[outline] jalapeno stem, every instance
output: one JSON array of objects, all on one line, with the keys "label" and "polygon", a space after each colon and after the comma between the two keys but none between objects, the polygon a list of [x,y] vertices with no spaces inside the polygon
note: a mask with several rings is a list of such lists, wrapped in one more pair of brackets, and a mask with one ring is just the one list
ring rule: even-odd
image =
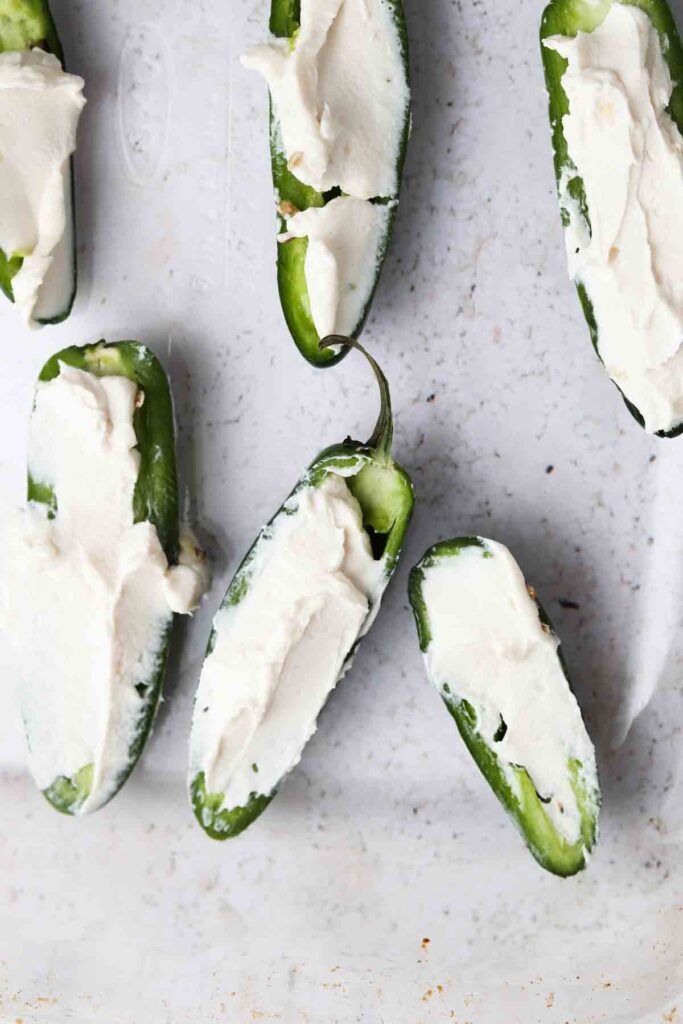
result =
[{"label": "jalapeno stem", "polygon": [[379,388],[380,396],[380,412],[373,432],[367,442],[367,446],[375,450],[389,460],[391,456],[391,452],[393,436],[393,420],[389,384],[380,366],[365,348],[355,339],[340,335],[333,334],[322,339],[319,346],[321,350],[336,346],[342,346],[356,349],[362,353],[372,368]]}]

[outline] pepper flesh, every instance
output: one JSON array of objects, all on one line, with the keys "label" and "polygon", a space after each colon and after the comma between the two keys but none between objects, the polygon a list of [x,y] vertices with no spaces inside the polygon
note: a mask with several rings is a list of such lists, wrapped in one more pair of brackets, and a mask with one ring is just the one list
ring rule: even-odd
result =
[{"label": "pepper flesh", "polygon": [[[49,7],[47,0],[0,0],[0,52],[19,51],[39,47],[54,55],[64,67],[63,51]],[[49,318],[36,318],[36,323],[43,325],[57,324],[65,320],[70,314],[75,297],[77,285],[76,233],[75,228],[73,170],[72,164],[70,169],[71,213],[71,230],[73,242],[71,248],[72,286],[62,311]],[[0,248],[0,289],[10,301],[14,302],[12,280],[23,264],[23,257],[13,254],[8,256]]]},{"label": "pepper flesh", "polygon": [[[542,15],[540,31],[541,51],[549,105],[555,175],[559,194],[561,178],[567,171],[572,172],[568,185],[568,193],[579,206],[590,225],[590,215],[584,185],[573,164],[563,130],[562,119],[569,111],[569,103],[562,84],[562,79],[567,67],[567,60],[556,51],[544,45],[544,40],[554,35],[574,37],[579,32],[591,32],[603,22],[613,3],[628,2],[642,10],[648,17],[659,34],[664,59],[668,67],[673,87],[668,110],[679,131],[683,134],[683,46],[670,9],[665,0],[550,0]],[[599,332],[591,300],[585,287],[577,280],[576,287],[595,351],[599,359]],[[639,424],[644,427],[643,417],[634,404],[627,399],[619,389],[628,409]],[[670,430],[657,432],[657,436],[673,438],[683,433],[682,424]],[[562,210],[563,225],[566,226],[568,215]]]},{"label": "pepper flesh", "polygon": [[[57,353],[46,362],[38,378],[42,382],[50,381],[60,374],[60,364],[66,364],[98,376],[119,375],[133,380],[144,395],[144,401],[136,408],[133,424],[138,442],[140,467],[133,497],[134,522],[150,521],[154,526],[169,564],[177,564],[179,548],[179,509],[172,396],[166,374],[151,350],[136,341],[102,342],[84,347],[72,346]],[[113,797],[124,784],[138,761],[151,730],[160,699],[168,653],[172,621],[171,616],[161,645],[161,653],[144,687],[136,732],[129,750],[128,760],[121,773]],[[93,779],[93,764],[83,766],[73,777],[59,777],[43,793],[56,810],[75,815],[90,793]],[[48,505],[51,516],[56,513],[55,496],[49,485],[34,482],[29,473],[27,496],[29,501]]]},{"label": "pepper flesh", "polygon": [[[305,273],[305,262],[308,242],[305,237],[291,239],[285,243],[278,243],[277,268],[278,287],[283,313],[291,335],[302,355],[314,366],[332,366],[346,355],[348,348],[340,347],[333,349],[321,345],[321,340],[313,322]],[[273,185],[278,202],[279,232],[285,232],[287,226],[284,214],[289,210],[302,211],[312,207],[322,207],[341,194],[337,187],[323,194],[298,180],[289,169],[286,156],[282,148],[278,124],[271,103],[270,116],[270,143]],[[299,28],[300,0],[272,0],[270,22],[270,30],[276,37],[293,39]],[[355,339],[360,335],[369,311],[392,234],[397,205],[395,201],[390,210],[386,229],[378,253],[377,270],[373,289],[360,320],[351,334]],[[388,0],[399,36],[403,63],[408,80],[408,42],[403,0]],[[398,161],[398,173],[399,191],[410,127],[410,115],[407,109]],[[398,199],[398,194],[393,197],[379,197],[375,201],[383,203]]]},{"label": "pepper flesh", "polygon": [[[411,517],[414,503],[414,490],[409,476],[391,457],[393,425],[387,380],[373,359],[353,340],[334,336],[320,343],[360,349],[369,360],[377,377],[381,395],[381,407],[377,424],[368,442],[362,443],[349,439],[323,450],[309,467],[279,510],[262,530],[240,565],[221,604],[221,609],[238,604],[249,588],[250,566],[262,539],[293,496],[304,487],[318,487],[330,472],[342,471],[347,485],[361,507],[364,527],[368,532],[374,557],[384,559],[385,587],[393,574]],[[223,807],[223,794],[207,792],[204,773],[200,772],[190,779],[190,797],[197,821],[210,837],[221,840],[237,836],[263,812],[277,791],[277,787],[267,794],[252,793],[246,805],[229,808]],[[358,640],[347,654],[340,676],[344,674],[358,646]],[[212,652],[216,639],[215,626],[208,641],[206,657]]]},{"label": "pepper flesh", "polygon": [[[476,711],[468,701],[440,688],[442,700],[453,718],[469,751],[486,780],[522,835],[530,851],[540,865],[550,872],[562,877],[571,876],[586,867],[589,855],[597,841],[599,802],[599,791],[594,792],[583,782],[579,761],[571,760],[568,769],[580,816],[580,834],[576,843],[569,843],[555,828],[524,766],[512,765],[517,791],[511,785],[498,756],[478,729]],[[458,556],[459,552],[468,547],[485,547],[478,537],[462,537],[439,543],[430,548],[410,573],[409,596],[415,618],[421,652],[425,654],[432,639],[429,615],[422,588],[425,570],[441,561]],[[548,631],[555,631],[543,608],[534,596],[541,622]],[[567,682],[571,686],[562,652],[558,645],[558,658]]]}]

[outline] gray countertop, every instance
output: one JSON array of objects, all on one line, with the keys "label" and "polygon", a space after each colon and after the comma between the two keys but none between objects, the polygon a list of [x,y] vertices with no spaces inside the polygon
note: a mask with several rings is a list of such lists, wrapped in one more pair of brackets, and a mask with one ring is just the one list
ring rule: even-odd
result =
[{"label": "gray countertop", "polygon": [[[212,616],[242,554],[321,446],[371,431],[378,401],[369,370],[355,353],[333,370],[315,371],[301,359],[286,331],[277,299],[265,88],[237,62],[244,45],[264,37],[267,1],[54,0],[71,69],[85,76],[88,100],[76,163],[81,284],[73,316],[62,326],[27,336],[7,304],[0,306],[0,470],[3,503],[17,505],[23,498],[26,427],[34,379],[45,357],[67,344],[135,337],[152,346],[170,371],[176,399],[181,467],[192,515],[213,559],[216,580],[199,614],[178,628],[164,704],[143,762],[117,800],[89,820],[64,820],[41,799],[25,773],[6,670],[0,726],[0,1019],[118,1024],[211,1021],[533,1024],[545,1022],[648,1024],[669,1019],[683,985],[680,751],[683,582],[683,442],[651,439],[637,427],[595,356],[565,265],[538,43],[539,2],[406,0],[412,51],[414,127],[394,240],[364,338],[391,381],[396,418],[395,456],[413,476],[419,503],[403,557],[379,619],[324,714],[301,763],[258,823],[234,843],[214,844],[192,822],[184,780],[191,703]],[[508,543],[556,623],[579,699],[598,747],[604,795],[603,834],[594,861],[583,876],[563,883],[538,869],[475,768],[422,668],[406,591],[407,571],[434,540],[476,532]]]}]

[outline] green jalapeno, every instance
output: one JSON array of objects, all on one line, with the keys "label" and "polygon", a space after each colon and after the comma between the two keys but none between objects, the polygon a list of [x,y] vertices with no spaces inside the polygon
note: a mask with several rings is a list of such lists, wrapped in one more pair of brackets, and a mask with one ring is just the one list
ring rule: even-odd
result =
[{"label": "green jalapeno", "polygon": [[[51,357],[40,372],[39,381],[46,383],[58,378],[64,365],[101,377],[121,376],[132,380],[138,388],[138,400],[133,416],[133,427],[137,441],[139,468],[133,494],[133,523],[149,522],[153,525],[168,563],[176,565],[179,554],[179,515],[174,422],[171,392],[165,372],[152,352],[139,342],[129,341],[108,344],[104,341],[84,347],[69,347]],[[150,732],[160,699],[166,666],[173,615],[170,607],[161,624],[160,633],[147,664],[147,676],[135,682],[135,693],[113,693],[111,715],[115,718],[118,708],[117,699],[134,703],[132,736],[124,759],[110,769],[107,778],[107,796],[96,807],[112,798],[125,782],[138,761]],[[43,792],[50,803],[61,812],[78,815],[91,794],[95,775],[95,763],[86,763],[70,777],[58,776]],[[59,519],[59,497],[50,483],[34,478],[29,468],[28,503],[47,506],[49,519]],[[24,716],[29,748],[35,743],[31,719]],[[141,650],[138,655],[142,664],[146,652]],[[101,684],[98,679],[92,679],[93,688]],[[42,708],[34,709],[33,714],[42,714]],[[68,682],[68,664],[63,671]],[[29,678],[23,685],[31,686]]]},{"label": "green jalapeno", "polygon": [[429,549],[410,574],[409,593],[428,676],[442,698],[476,764],[521,833],[534,858],[548,871],[568,877],[585,867],[596,842],[600,799],[594,752],[571,689],[559,643],[548,618],[509,552],[501,545],[483,538],[464,537],[438,543]]},{"label": "green jalapeno", "polygon": [[[292,237],[277,246],[277,280],[282,309],[291,335],[303,356],[315,366],[329,366],[343,358],[348,349],[342,346],[333,348],[321,346],[319,335],[312,316],[305,271],[308,242],[307,237]],[[299,180],[288,165],[275,112],[271,102],[270,125],[270,142],[273,182],[277,201],[279,233],[287,233],[287,217],[310,208],[323,207],[341,195],[339,187],[322,193]],[[382,229],[376,241],[374,283],[360,316],[352,328],[345,328],[354,339],[360,334],[368,314],[390,241],[398,202],[401,178],[410,128],[410,111],[407,103],[403,112],[403,129],[399,149],[396,181],[399,187],[395,195],[374,197],[371,201],[386,207],[387,215]],[[290,39],[293,45],[300,27],[300,0],[271,0],[270,31],[277,37]],[[405,81],[409,81],[408,43],[406,23],[402,0],[381,0],[389,6],[393,26],[399,41]]]},{"label": "green jalapeno", "polygon": [[[315,701],[310,716],[310,731],[287,764],[276,762],[269,782],[255,759],[253,778],[247,770],[248,791],[240,804],[232,804],[223,791],[214,791],[207,783],[205,766],[209,752],[237,742],[230,730],[252,712],[246,709],[223,711],[219,705],[223,697],[229,697],[236,673],[232,670],[235,662],[218,662],[218,674],[210,684],[207,667],[215,656],[222,636],[230,640],[236,635],[240,647],[258,651],[258,642],[252,643],[249,634],[240,639],[240,629],[255,620],[240,617],[243,603],[262,580],[269,579],[272,593],[283,593],[286,607],[296,599],[287,590],[289,576],[285,573],[270,580],[278,549],[276,544],[282,528],[295,522],[303,501],[331,480],[342,479],[354,499],[353,503],[368,539],[363,542],[377,579],[353,638],[330,668],[332,689],[349,666],[359,642],[376,615],[381,597],[394,571],[412,512],[414,500],[413,486],[406,472],[392,460],[391,450],[393,426],[388,382],[373,359],[365,352],[377,378],[381,397],[380,417],[370,438],[365,444],[349,439],[325,449],[311,464],[275,516],[260,533],[235,574],[214,622],[195,702],[191,740],[189,784],[192,804],[198,822],[211,838],[224,839],[238,835],[264,810],[274,795],[281,778],[296,764],[330,690]],[[240,756],[242,766],[250,764],[250,751],[255,750],[269,724],[263,720],[255,727]],[[283,632],[286,628],[287,607],[269,627],[271,633]],[[249,677],[238,679],[248,701],[257,684]],[[328,345],[360,346],[348,339],[333,336],[322,343]],[[252,668],[255,679],[269,655],[260,651]],[[274,690],[268,699],[273,707],[283,698]],[[288,739],[279,730],[276,741]],[[256,616],[256,625],[262,630],[261,619]]]}]

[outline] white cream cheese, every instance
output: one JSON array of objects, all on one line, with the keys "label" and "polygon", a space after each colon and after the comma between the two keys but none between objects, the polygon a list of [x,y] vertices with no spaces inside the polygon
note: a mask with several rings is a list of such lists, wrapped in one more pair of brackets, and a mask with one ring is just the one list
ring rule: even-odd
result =
[{"label": "white cream cheese", "polygon": [[[15,302],[22,318],[29,325],[34,325],[34,314],[46,317],[62,312],[71,287],[72,266],[69,245],[74,239],[66,217],[71,217],[71,180],[69,159],[75,150],[78,120],[85,103],[82,78],[64,72],[58,59],[40,49],[0,54],[0,247],[7,257],[23,255],[23,263],[12,283]],[[46,295],[40,295],[45,283]]]},{"label": "white cream cheese", "polygon": [[[567,59],[569,65],[561,80],[570,106],[561,123],[574,169],[566,168],[560,186],[560,200],[570,219],[565,232],[570,277],[585,288],[592,305],[598,332],[598,352],[612,378],[642,415],[648,432],[668,431],[683,421],[683,139],[667,110],[673,88],[658,33],[645,13],[634,5],[613,2],[603,22],[591,33],[578,33],[575,38],[555,36],[543,42]],[[590,227],[567,190],[568,183],[577,173],[584,183]]]},{"label": "white cream cheese", "polygon": [[180,565],[170,569],[153,524],[133,521],[133,495],[140,463],[132,415],[142,396],[134,382],[123,376],[100,377],[61,363],[59,376],[38,386],[30,427],[29,470],[34,481],[52,487],[58,512],[51,520],[43,503],[31,503],[22,515],[11,540],[10,595],[6,631],[16,650],[22,712],[29,742],[29,765],[39,788],[46,789],[60,776],[70,777],[89,764],[94,765],[92,790],[79,812],[94,811],[114,793],[122,772],[129,766],[129,752],[138,728],[145,698],[135,687],[147,684],[161,656],[173,611],[188,613],[197,605],[205,579],[193,538],[186,539]]},{"label": "white cream cheese", "polygon": [[296,492],[259,541],[246,571],[246,590],[239,602],[221,609],[214,620],[215,644],[204,665],[195,701],[190,748],[190,779],[204,772],[207,792],[224,794],[223,806],[230,809],[246,805],[252,794],[270,794],[282,777],[298,763],[305,745],[315,731],[318,715],[341,675],[350,652],[376,613],[386,579],[383,560],[374,560],[359,506],[342,477],[331,472],[318,487],[306,486]]},{"label": "white cream cheese", "polygon": [[241,61],[247,67],[261,72],[268,83],[289,167],[299,180],[321,192],[338,186],[344,193],[364,199],[394,196],[398,189],[397,171],[409,97],[400,37],[390,3],[385,0],[301,0],[300,29],[291,44],[289,38],[251,48]]},{"label": "white cream cheese", "polygon": [[374,204],[348,195],[333,200],[323,207],[311,208],[296,214],[287,220],[287,233],[278,239],[284,245],[291,237],[306,237],[308,241],[305,262],[305,272],[312,318],[320,338],[334,333],[350,335],[355,332],[373,293],[377,277],[379,261],[391,211],[388,204]]},{"label": "white cream cheese", "polygon": [[389,206],[370,204],[368,199],[396,197],[399,186],[399,167],[409,101],[404,55],[394,12],[390,0],[301,0],[300,29],[293,40],[274,40],[271,44],[253,47],[242,59],[245,66],[262,72],[269,86],[277,125],[276,146],[282,149],[294,176],[322,193],[338,187],[344,195],[324,207],[298,212],[287,221],[287,233],[279,237],[283,245],[292,236],[310,238],[304,270],[314,327],[319,335],[356,333],[375,284],[389,226]]},{"label": "white cream cheese", "polygon": [[[567,841],[573,844],[580,836],[580,814],[570,777],[569,762],[575,758],[582,766],[583,776],[593,782],[597,779],[594,750],[559,661],[557,638],[543,626],[520,569],[506,547],[490,540],[482,540],[484,547],[471,546],[424,569],[422,591],[432,637],[425,655],[428,674],[442,695],[451,700],[467,699],[477,715],[477,729],[498,757],[514,792],[518,784],[512,766],[524,766],[541,798],[548,801],[545,808],[555,826]],[[502,740],[494,740],[503,720],[507,729]]]},{"label": "white cream cheese", "polygon": [[164,590],[167,602],[171,611],[177,614],[190,614],[198,608],[204,595],[211,585],[211,572],[207,558],[193,530],[188,525],[180,525],[179,548],[177,564],[167,570],[164,577]]}]

